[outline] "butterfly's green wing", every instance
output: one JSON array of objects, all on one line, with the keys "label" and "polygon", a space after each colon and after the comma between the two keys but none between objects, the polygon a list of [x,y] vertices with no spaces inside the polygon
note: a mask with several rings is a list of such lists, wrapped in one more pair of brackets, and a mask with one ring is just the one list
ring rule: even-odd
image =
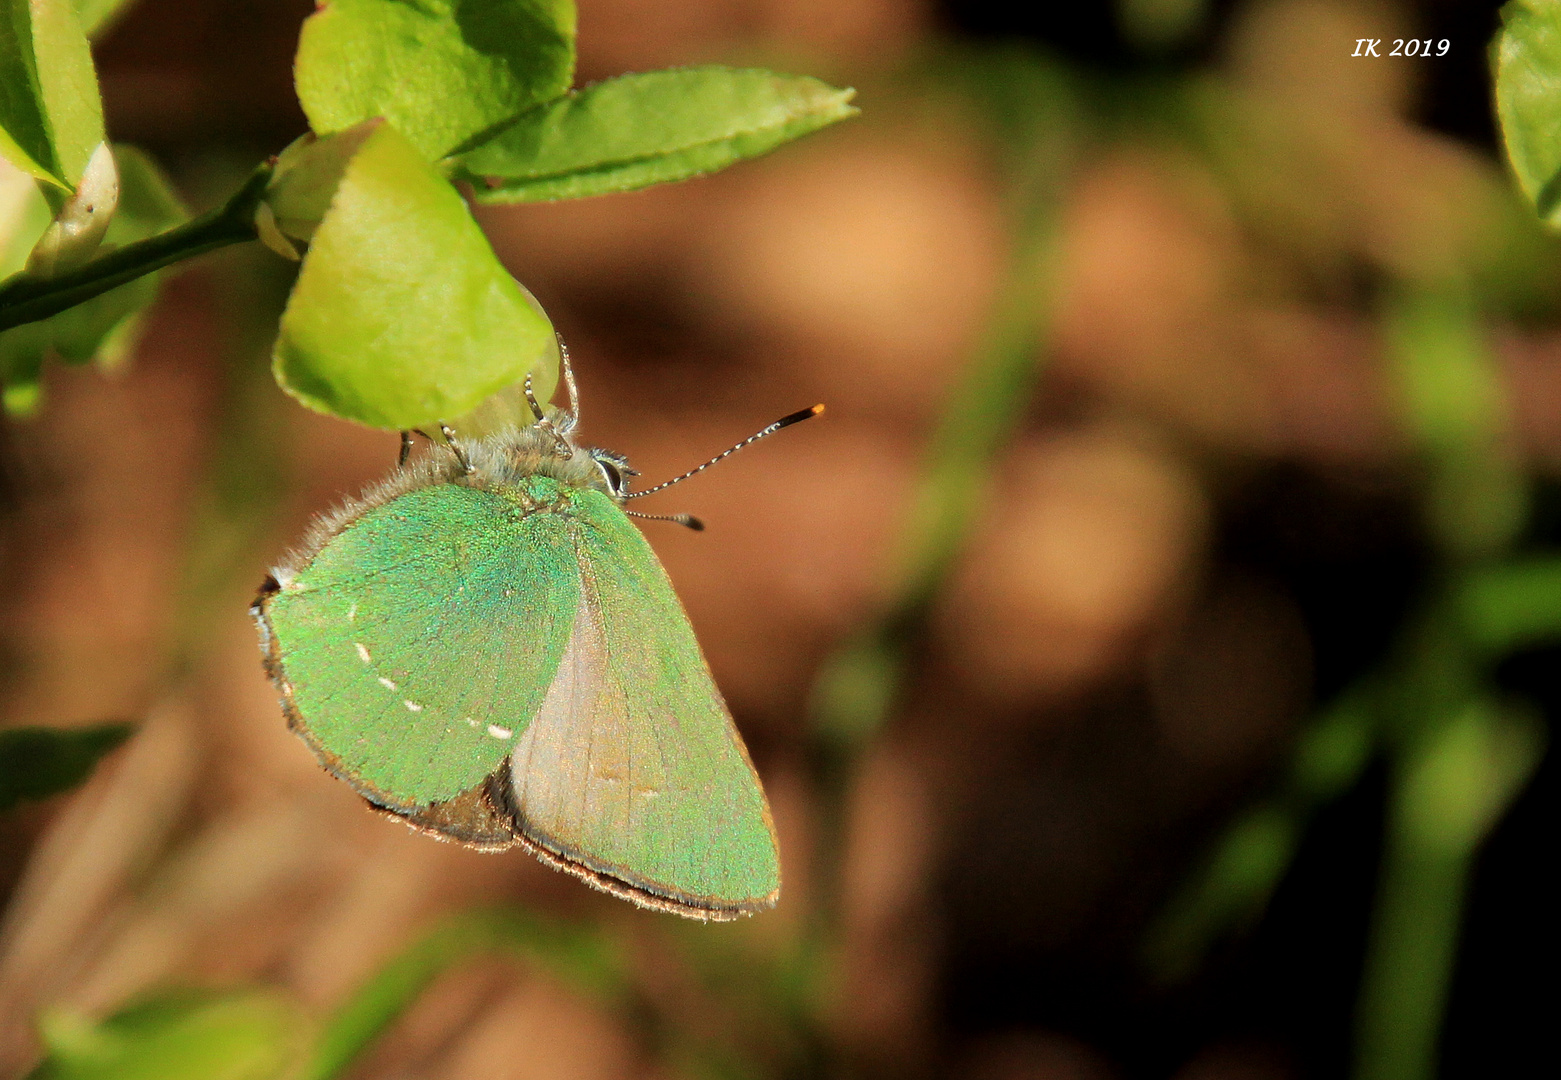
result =
[{"label": "butterfly's green wing", "polygon": [[556,501],[557,482],[538,478],[547,492],[482,490],[446,483],[411,491],[354,519],[259,607],[272,668],[292,721],[330,768],[373,802],[461,839],[492,842],[508,834],[503,822],[472,822],[489,814],[478,789],[501,765],[539,709],[572,631],[579,602],[575,531],[564,517],[539,507],[535,494]]},{"label": "butterfly's green wing", "polygon": [[517,826],[532,843],[566,869],[639,902],[697,916],[723,918],[773,905],[781,883],[773,827],[760,783],[665,573],[638,529],[605,495],[591,490],[570,491],[574,555],[579,563],[580,599],[571,612],[570,636],[551,688],[538,714],[519,741],[510,763],[510,795]]}]

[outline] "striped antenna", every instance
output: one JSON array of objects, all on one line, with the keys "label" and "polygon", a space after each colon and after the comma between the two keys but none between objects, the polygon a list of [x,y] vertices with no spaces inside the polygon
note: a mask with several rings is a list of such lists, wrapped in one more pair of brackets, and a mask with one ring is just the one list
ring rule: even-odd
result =
[{"label": "striped antenna", "polygon": [[670,515],[655,515],[626,510],[623,512],[629,516],[645,520],[666,521],[681,525],[693,531],[703,531],[705,527],[701,519],[686,513]]},{"label": "striped antenna", "polygon": [[650,488],[640,491],[629,493],[624,496],[626,500],[639,498],[665,489],[689,479],[751,444],[767,437],[784,428],[817,415],[824,411],[824,406],[820,404],[804,410],[789,414],[695,468],[679,476]]}]

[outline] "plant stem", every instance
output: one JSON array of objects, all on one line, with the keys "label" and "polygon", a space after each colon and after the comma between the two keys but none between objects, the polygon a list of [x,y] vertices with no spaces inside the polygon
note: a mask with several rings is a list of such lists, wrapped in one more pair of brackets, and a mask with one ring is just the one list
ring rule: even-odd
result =
[{"label": "plant stem", "polygon": [[117,248],[72,271],[47,279],[20,272],[0,284],[0,331],[47,318],[158,269],[228,245],[258,238],[253,217],[271,173],[271,167],[263,164],[225,204],[167,232]]},{"label": "plant stem", "polygon": [[[827,968],[839,925],[841,855],[846,829],[846,799],[861,755],[888,720],[908,678],[908,650],[978,520],[987,496],[993,461],[1011,439],[1031,401],[1046,341],[1054,294],[1062,191],[1078,159],[1070,103],[1046,113],[1059,121],[1031,135],[1015,156],[1023,163],[1014,181],[1015,244],[987,328],[931,439],[894,555],[890,599],[877,618],[825,659],[814,686],[810,720],[818,760],[819,813],[813,908],[797,957],[802,969],[820,973]],[[819,992],[816,978],[805,992]]]},{"label": "plant stem", "polygon": [[533,963],[598,1001],[620,1002],[629,996],[629,985],[614,944],[596,929],[548,922],[521,912],[475,910],[450,918],[379,969],[324,1025],[312,1061],[304,1073],[307,1080],[333,1080],[351,1068],[379,1035],[389,1028],[439,975],[479,955],[505,955]]},{"label": "plant stem", "polygon": [[1436,283],[1400,282],[1383,311],[1390,371],[1406,428],[1428,467],[1427,524],[1444,566],[1444,598],[1433,603],[1409,643],[1388,738],[1390,782],[1384,851],[1356,1010],[1355,1080],[1432,1080],[1437,1073],[1439,1040],[1456,959],[1468,880],[1480,847],[1536,765],[1538,737],[1510,719],[1503,721],[1483,664],[1461,636],[1456,600],[1473,576],[1507,556],[1527,517],[1526,483],[1502,438],[1510,421],[1499,375],[1486,343],[1477,306],[1461,282]]},{"label": "plant stem", "polygon": [[1355,1080],[1430,1080],[1436,1076],[1442,1025],[1455,970],[1467,890],[1481,846],[1528,781],[1543,754],[1543,725],[1524,713],[1504,715],[1497,704],[1487,698],[1440,710],[1397,756],[1381,877],[1363,972],[1357,1015]]}]

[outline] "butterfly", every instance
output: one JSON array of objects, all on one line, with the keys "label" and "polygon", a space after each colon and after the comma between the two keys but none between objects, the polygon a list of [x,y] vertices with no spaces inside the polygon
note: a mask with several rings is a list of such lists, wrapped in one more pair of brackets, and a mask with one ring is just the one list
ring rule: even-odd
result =
[{"label": "butterfly", "polygon": [[[624,502],[682,481],[760,438],[822,411],[822,406],[791,414],[701,466],[644,492],[628,490],[633,471],[621,455],[575,443],[579,398],[564,354],[571,408],[545,412],[525,384],[534,423],[467,440],[443,426],[445,445],[408,462],[409,433],[396,472],[357,499],[317,520],[298,551],[269,575],[252,607],[264,659],[289,724],[328,769],[372,804],[423,832],[488,851],[520,845],[546,863],[642,906],[705,920],[724,920],[772,907],[780,894],[780,869],[772,818],[758,776],[663,568],[630,516]],[[686,514],[662,518],[702,528]]]}]

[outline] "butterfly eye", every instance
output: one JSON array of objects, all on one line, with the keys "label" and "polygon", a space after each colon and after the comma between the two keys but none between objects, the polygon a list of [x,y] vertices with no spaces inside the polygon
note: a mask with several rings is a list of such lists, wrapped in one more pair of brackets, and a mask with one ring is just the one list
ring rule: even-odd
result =
[{"label": "butterfly eye", "polygon": [[598,456],[595,461],[605,480],[611,493],[616,496],[622,496],[624,489],[624,474],[616,463]]}]

